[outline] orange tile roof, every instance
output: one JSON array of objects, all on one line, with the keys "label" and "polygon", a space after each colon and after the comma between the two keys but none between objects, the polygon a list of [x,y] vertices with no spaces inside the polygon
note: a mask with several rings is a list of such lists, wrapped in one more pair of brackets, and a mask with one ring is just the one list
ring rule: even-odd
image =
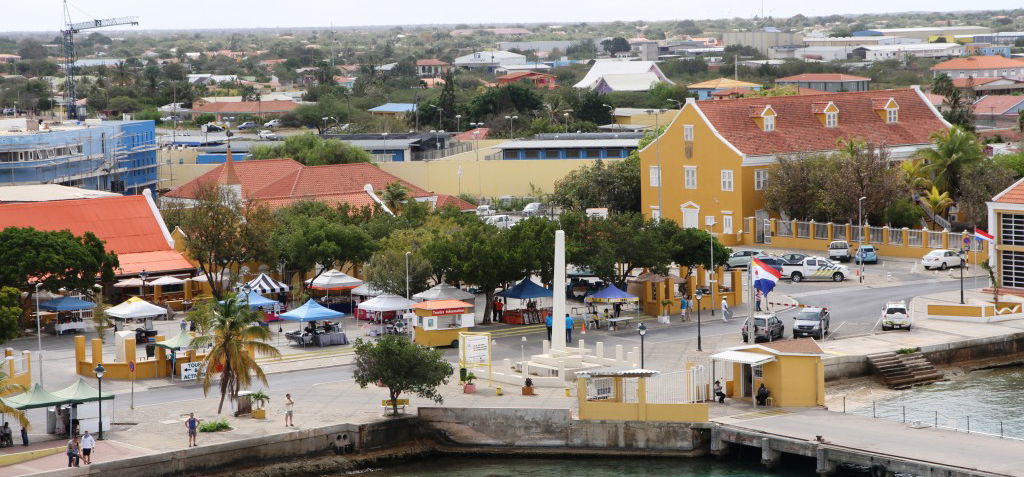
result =
[{"label": "orange tile roof", "polygon": [[300,105],[294,101],[284,100],[272,100],[270,101],[214,102],[208,103],[192,108],[195,113],[212,113],[245,114],[268,113],[287,113],[292,111]]},{"label": "orange tile roof", "polygon": [[416,66],[445,66],[449,64],[438,59],[422,59],[416,61]]},{"label": "orange tile roof", "polygon": [[808,338],[801,338],[801,339],[777,341],[765,343],[760,345],[782,353],[820,354],[825,353],[815,340]]},{"label": "orange tile roof", "polygon": [[535,77],[540,76],[552,78],[556,77],[553,75],[538,72],[528,71],[520,71],[518,72],[514,72],[501,76],[497,77],[496,80],[503,81],[513,81],[524,78],[529,77]]},{"label": "orange tile roof", "polygon": [[[458,134],[454,136],[457,140],[461,141],[465,141],[482,140],[487,138],[489,132],[489,128],[475,128],[463,132]],[[475,131],[477,134],[473,135]]]},{"label": "orange tile roof", "polygon": [[810,88],[801,87],[797,87],[797,95],[811,95],[830,94],[827,92]]},{"label": "orange tile roof", "polygon": [[994,81],[1004,79],[1000,77],[991,77],[987,78],[957,78],[952,80],[954,86],[959,88],[963,88],[982,85]]},{"label": "orange tile roof", "polygon": [[[695,103],[721,135],[745,155],[763,155],[834,150],[838,139],[859,138],[878,144],[893,146],[930,143],[929,134],[947,127],[933,111],[930,105],[913,89],[898,89],[861,92],[837,93],[702,101]],[[826,101],[834,102],[840,111],[838,127],[826,128],[812,112],[811,104]],[[891,96],[899,106],[899,121],[890,125],[882,120],[874,109],[875,99],[888,101]],[[771,132],[762,131],[750,117],[755,111],[759,114],[765,106],[771,106],[776,113],[775,130]]]},{"label": "orange tile roof", "polygon": [[159,219],[144,196],[135,195],[86,199],[25,203],[0,204],[0,229],[8,227],[32,227],[38,230],[54,231],[67,230],[78,236],[90,231],[105,242],[106,249],[117,254],[124,274],[136,273],[144,268],[153,272],[188,269],[195,268],[169,245],[161,229]]},{"label": "orange tile roof", "polygon": [[710,94],[713,96],[726,96],[739,95],[741,96],[754,93],[754,91],[746,88],[735,87],[717,91]]},{"label": "orange tile roof", "polygon": [[993,198],[993,202],[1019,204],[1024,204],[1024,179],[1020,179],[1010,186],[998,194]]},{"label": "orange tile roof", "polygon": [[1006,114],[1010,110],[1024,101],[1024,96],[1000,95],[987,95],[976,101],[972,106],[975,114],[998,115]]},{"label": "orange tile roof", "polygon": [[[233,167],[239,183],[243,185],[242,190],[243,198],[252,198],[250,194],[265,187],[287,175],[292,174],[303,167],[301,164],[291,159],[272,159],[268,160],[253,160],[234,163]],[[201,184],[208,183],[223,185],[230,183],[228,177],[231,168],[223,164],[210,171],[170,191],[166,196],[177,198],[192,198]]]},{"label": "orange tile roof", "polygon": [[449,206],[453,206],[463,211],[474,210],[476,207],[472,204],[460,198],[451,195],[443,194],[438,194],[435,206],[435,209],[443,209]]},{"label": "orange tile roof", "polygon": [[983,56],[973,56],[962,58],[957,58],[942,62],[932,67],[931,70],[935,71],[948,70],[978,70],[1004,68],[1017,68],[1024,67],[1024,61],[1004,57],[996,55],[987,55]]},{"label": "orange tile roof", "polygon": [[777,79],[775,83],[788,82],[836,82],[859,81],[870,81],[870,78],[845,74],[835,73],[806,73]]},{"label": "orange tile roof", "polygon": [[413,305],[413,308],[427,310],[446,310],[462,308],[469,308],[474,306],[474,305],[458,300],[450,299],[452,300],[430,300],[421,302]]}]

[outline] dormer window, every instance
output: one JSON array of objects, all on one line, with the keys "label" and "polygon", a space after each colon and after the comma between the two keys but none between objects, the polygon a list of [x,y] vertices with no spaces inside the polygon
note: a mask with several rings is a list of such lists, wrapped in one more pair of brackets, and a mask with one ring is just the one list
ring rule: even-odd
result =
[{"label": "dormer window", "polygon": [[834,128],[838,126],[838,112],[829,112],[825,114],[825,124],[827,128]]},{"label": "dormer window", "polygon": [[774,110],[770,105],[752,105],[750,108],[750,112],[749,117],[753,119],[758,128],[765,132],[770,132],[775,130],[775,121],[777,113]]},{"label": "dormer window", "polygon": [[897,123],[899,106],[895,100],[891,97],[889,98],[872,99],[872,104],[873,108],[882,120],[889,124]]},{"label": "dormer window", "polygon": [[774,131],[775,127],[775,119],[774,115],[770,116],[763,116],[763,131],[768,132]]},{"label": "dormer window", "polygon": [[887,119],[887,123],[898,123],[898,108],[887,108],[886,111]]}]

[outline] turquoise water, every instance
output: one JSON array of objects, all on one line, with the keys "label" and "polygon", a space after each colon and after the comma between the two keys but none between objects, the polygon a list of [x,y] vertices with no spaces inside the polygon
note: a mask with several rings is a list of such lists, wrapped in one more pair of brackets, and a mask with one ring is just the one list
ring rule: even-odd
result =
[{"label": "turquoise water", "polygon": [[569,477],[631,477],[654,476],[691,477],[815,477],[813,461],[802,459],[783,460],[777,471],[770,472],[758,463],[755,454],[746,458],[731,457],[721,461],[709,458],[665,458],[645,456],[637,456],[610,458],[517,458],[495,457],[456,457],[440,456],[363,474],[374,477],[499,477],[546,476]]},{"label": "turquoise water", "polygon": [[1013,367],[975,371],[966,376],[905,391],[892,397],[876,402],[874,412],[870,406],[853,412],[863,415],[874,415],[891,420],[902,421],[905,412],[907,422],[919,421],[923,424],[947,427],[966,431],[969,424],[971,432],[978,432],[1024,438],[1024,367]]}]

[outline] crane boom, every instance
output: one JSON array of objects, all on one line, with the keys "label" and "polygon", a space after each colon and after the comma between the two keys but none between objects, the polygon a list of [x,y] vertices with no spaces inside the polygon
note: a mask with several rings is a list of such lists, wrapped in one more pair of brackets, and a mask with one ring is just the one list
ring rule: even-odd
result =
[{"label": "crane boom", "polygon": [[124,25],[139,25],[138,17],[134,16],[130,16],[128,17],[121,17],[105,19],[100,20],[100,19],[84,22],[75,23],[68,25],[68,30],[70,30],[74,33],[87,29],[106,27]]},{"label": "crane boom", "polygon": [[71,23],[67,0],[64,0],[64,16],[67,27],[61,31],[64,52],[65,87],[64,94],[65,108],[67,112],[68,119],[79,119],[76,104],[76,92],[75,71],[76,55],[74,41],[74,35],[82,30],[123,25],[139,25],[138,17],[134,16],[119,17],[104,19],[96,19],[91,21]]}]

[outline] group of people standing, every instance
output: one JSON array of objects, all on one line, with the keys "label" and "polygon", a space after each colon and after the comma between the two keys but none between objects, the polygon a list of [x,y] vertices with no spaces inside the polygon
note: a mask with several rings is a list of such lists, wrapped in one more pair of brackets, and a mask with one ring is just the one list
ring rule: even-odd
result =
[{"label": "group of people standing", "polygon": [[[574,319],[567,313],[564,321],[566,332],[566,343],[568,344],[572,342],[572,332],[574,325]],[[552,340],[553,320],[552,314],[548,313],[545,319],[545,325],[546,323],[548,341]]]},{"label": "group of people standing", "polygon": [[86,430],[82,436],[76,435],[67,442],[66,454],[68,458],[68,467],[79,467],[82,460],[87,465],[91,464],[91,459],[93,451],[96,446],[96,439]]},{"label": "group of people standing", "polygon": [[[728,303],[727,299],[723,296],[720,303],[722,321],[726,323],[733,317],[733,313]],[[681,321],[686,322],[688,310],[692,304],[692,301],[688,301],[685,295],[681,299],[680,313],[681,315]],[[760,295],[758,291],[758,312],[760,309]]]}]

